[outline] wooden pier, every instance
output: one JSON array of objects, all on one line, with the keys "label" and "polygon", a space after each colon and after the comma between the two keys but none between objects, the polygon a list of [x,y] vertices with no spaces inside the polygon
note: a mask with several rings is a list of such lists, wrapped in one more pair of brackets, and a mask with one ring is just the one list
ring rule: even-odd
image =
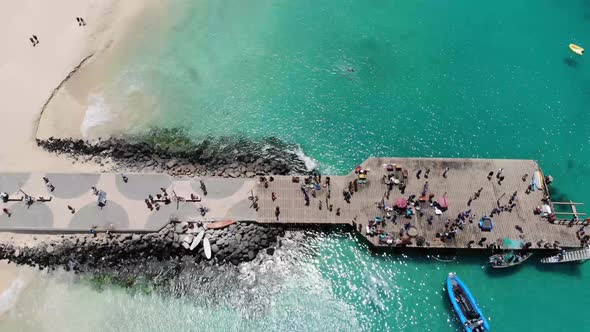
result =
[{"label": "wooden pier", "polygon": [[[397,199],[416,195],[418,201],[427,181],[430,194],[434,194],[432,202],[438,202],[444,195],[448,201],[448,209],[438,216],[428,199],[411,208],[414,213],[410,218],[398,217],[396,223],[386,220],[384,226],[379,228],[379,232],[390,235],[394,240],[399,238],[400,230],[408,222],[415,233],[412,237],[404,236],[410,247],[418,247],[418,237],[424,238],[425,243],[419,246],[435,248],[483,248],[493,243],[501,244],[504,238],[532,243],[534,249],[544,249],[544,244],[557,242],[563,247],[580,247],[580,241],[576,235],[577,228],[550,223],[546,217],[534,213],[535,209],[545,204],[543,200],[547,194],[546,190],[527,191],[534,173],[540,170],[536,162],[531,160],[441,159],[411,158],[370,158],[360,166],[368,171],[368,183],[358,184],[349,204],[344,201],[343,190],[359,176],[353,172],[345,176],[330,176],[330,196],[328,200],[328,188],[323,186],[310,198],[310,204],[306,206],[302,189],[303,177],[295,184],[290,177],[277,177],[265,187],[263,183],[258,183],[254,191],[259,200],[258,223],[303,224],[351,224],[375,246],[391,246],[379,241],[379,235],[371,235],[367,233],[368,222],[376,217],[384,217],[385,212],[377,205],[382,202],[393,207]],[[447,219],[452,221],[461,213],[469,210],[475,215],[473,223],[467,222],[453,239],[441,239],[437,234],[445,233]],[[493,216],[494,229],[488,232],[480,230],[478,223],[482,216],[489,216],[493,209],[506,205],[516,191],[512,212],[505,211]],[[382,178],[393,176],[405,181],[405,190],[402,194],[398,185],[385,198],[388,188]],[[387,165],[395,165],[399,171],[393,173],[386,170]],[[499,181],[497,174],[501,168],[504,181]],[[472,198],[481,187],[479,198]],[[276,207],[280,208],[280,215],[276,217]],[[276,197],[275,202],[271,198],[273,191]],[[489,172],[494,172],[489,180]],[[338,208],[341,215],[335,214]]]}]

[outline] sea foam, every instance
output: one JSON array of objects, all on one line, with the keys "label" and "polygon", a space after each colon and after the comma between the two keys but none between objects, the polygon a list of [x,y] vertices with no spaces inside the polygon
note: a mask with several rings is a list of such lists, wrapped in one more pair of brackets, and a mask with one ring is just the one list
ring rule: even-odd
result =
[{"label": "sea foam", "polygon": [[311,171],[312,170],[316,169],[318,166],[317,162],[312,158],[306,155],[301,147],[298,145],[296,149],[289,151],[295,153],[304,163],[307,169]]},{"label": "sea foam", "polygon": [[7,312],[15,305],[20,293],[25,286],[25,282],[20,278],[16,278],[16,279],[12,281],[11,285],[0,294],[0,316]]},{"label": "sea foam", "polygon": [[83,120],[81,126],[81,131],[84,138],[87,138],[91,129],[107,123],[111,120],[111,111],[107,104],[106,105],[105,98],[101,95],[92,94],[88,98],[88,106]]}]

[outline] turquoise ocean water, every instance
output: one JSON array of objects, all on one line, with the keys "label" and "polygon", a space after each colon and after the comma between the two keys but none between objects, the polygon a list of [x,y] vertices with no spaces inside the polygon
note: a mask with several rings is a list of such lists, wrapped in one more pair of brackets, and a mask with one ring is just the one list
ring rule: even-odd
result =
[{"label": "turquoise ocean water", "polygon": [[[294,0],[181,0],[174,2],[166,19],[145,26],[135,39],[134,47],[104,91],[125,106],[125,111],[153,116],[155,126],[185,126],[195,139],[208,135],[241,135],[255,139],[273,136],[300,146],[327,173],[345,173],[369,156],[408,156],[516,158],[537,159],[545,171],[555,177],[555,197],[589,202],[590,187],[590,60],[568,51],[570,41],[590,48],[590,1],[480,1]],[[37,278],[0,327],[26,326],[30,331],[45,325],[48,317],[76,318],[63,331],[234,330],[451,331],[460,330],[443,290],[445,276],[452,271],[459,273],[480,302],[495,331],[560,331],[589,325],[590,317],[583,313],[589,297],[590,264],[549,268],[533,263],[500,274],[485,267],[486,257],[464,257],[453,263],[441,263],[427,257],[373,254],[353,237],[331,234],[285,246],[274,259],[263,258],[236,271],[218,271],[211,276],[212,282],[184,297],[129,292],[115,287],[97,291],[85,282],[74,282],[60,275]],[[132,85],[154,99],[152,107],[140,109],[120,91]],[[84,323],[84,314],[91,318],[91,326]]]}]

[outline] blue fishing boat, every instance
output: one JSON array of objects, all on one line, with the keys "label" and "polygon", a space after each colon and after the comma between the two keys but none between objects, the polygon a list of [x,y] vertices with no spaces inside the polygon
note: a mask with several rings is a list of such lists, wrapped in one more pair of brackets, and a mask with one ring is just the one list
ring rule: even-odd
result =
[{"label": "blue fishing boat", "polygon": [[482,332],[489,331],[490,327],[486,319],[482,313],[470,291],[460,278],[453,273],[449,273],[447,280],[447,289],[450,300],[456,313],[467,332]]}]

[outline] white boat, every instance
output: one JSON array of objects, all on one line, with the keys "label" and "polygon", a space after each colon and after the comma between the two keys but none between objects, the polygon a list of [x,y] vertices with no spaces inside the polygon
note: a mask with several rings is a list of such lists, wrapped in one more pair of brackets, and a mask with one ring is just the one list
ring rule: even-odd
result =
[{"label": "white boat", "polygon": [[581,46],[571,43],[569,45],[570,50],[575,53],[579,55],[583,55],[584,53],[584,48],[581,47]]},{"label": "white boat", "polygon": [[190,246],[190,250],[194,250],[196,248],[203,238],[205,233],[205,231],[201,230],[198,235],[194,238]]},{"label": "white boat", "polygon": [[533,188],[534,189],[538,190],[542,190],[543,188],[543,176],[541,172],[539,171],[535,171],[532,178],[531,184]]},{"label": "white boat", "polygon": [[211,248],[210,243],[208,239],[209,238],[205,238],[204,240],[203,238],[203,246],[206,258],[209,259],[211,259]]}]

